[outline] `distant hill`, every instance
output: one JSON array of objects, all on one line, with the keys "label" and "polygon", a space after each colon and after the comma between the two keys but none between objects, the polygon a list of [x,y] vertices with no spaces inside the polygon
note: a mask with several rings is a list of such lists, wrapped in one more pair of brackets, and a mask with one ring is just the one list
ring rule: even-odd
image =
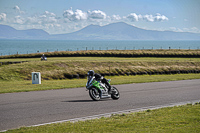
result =
[{"label": "distant hill", "polygon": [[183,32],[163,31],[147,30],[138,28],[127,24],[123,22],[119,22],[117,23],[113,23],[108,25],[102,26],[94,25],[90,25],[78,31],[72,33],[62,34],[49,35],[48,33],[42,30],[37,29],[25,30],[17,30],[11,27],[3,25],[0,25],[0,39],[42,39],[63,40],[200,40],[200,34],[195,33]]},{"label": "distant hill", "polygon": [[44,39],[49,39],[50,35],[46,32],[44,30],[38,29],[21,30],[17,30],[11,27],[6,25],[1,25],[0,23],[0,39],[42,39],[46,40]]}]

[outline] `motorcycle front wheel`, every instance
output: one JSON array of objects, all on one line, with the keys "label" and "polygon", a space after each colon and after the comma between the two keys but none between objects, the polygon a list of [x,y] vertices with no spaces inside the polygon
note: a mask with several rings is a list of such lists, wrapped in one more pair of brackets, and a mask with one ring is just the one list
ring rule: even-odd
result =
[{"label": "motorcycle front wheel", "polygon": [[111,98],[114,100],[118,100],[120,97],[120,95],[118,89],[116,87],[112,87],[112,90],[116,93],[111,94]]},{"label": "motorcycle front wheel", "polygon": [[95,101],[99,101],[100,99],[100,94],[96,88],[92,88],[89,90],[89,94],[91,98]]}]

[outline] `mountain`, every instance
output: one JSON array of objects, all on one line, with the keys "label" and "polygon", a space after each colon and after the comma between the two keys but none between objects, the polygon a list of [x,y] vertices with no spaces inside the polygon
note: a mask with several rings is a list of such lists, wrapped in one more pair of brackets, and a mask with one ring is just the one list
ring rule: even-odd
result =
[{"label": "mountain", "polygon": [[46,40],[44,39],[49,39],[50,35],[46,32],[44,30],[38,29],[21,30],[17,30],[11,27],[6,25],[1,25],[0,23],[0,39],[42,39]]},{"label": "mountain", "polygon": [[90,25],[78,31],[72,33],[62,34],[49,35],[48,33],[42,30],[37,29],[25,30],[17,30],[11,27],[4,25],[0,25],[0,39],[39,39],[60,40],[200,40],[200,34],[195,33],[183,32],[163,31],[147,30],[138,28],[123,22],[119,22],[117,23],[113,23],[108,25],[102,26],[94,25]]},{"label": "mountain", "polygon": [[71,40],[200,40],[200,34],[195,33],[183,32],[163,31],[147,30],[138,28],[127,24],[123,22],[118,22],[120,23],[113,23],[105,26],[91,25],[88,26],[78,31],[72,33],[56,35],[52,35],[53,40],[54,39]]}]

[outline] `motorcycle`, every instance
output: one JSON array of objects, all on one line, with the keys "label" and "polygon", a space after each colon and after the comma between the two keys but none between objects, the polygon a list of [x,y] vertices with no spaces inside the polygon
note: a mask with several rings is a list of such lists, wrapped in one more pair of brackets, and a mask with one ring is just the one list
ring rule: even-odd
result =
[{"label": "motorcycle", "polygon": [[[88,76],[88,82],[86,83],[86,87],[88,91],[89,89],[89,94],[92,100],[93,99],[95,101],[99,101],[100,99],[107,98],[112,98],[113,100],[117,100],[121,97],[120,96],[119,92],[117,88],[113,86],[111,86],[111,94],[108,93],[108,86],[100,81],[95,80],[95,77],[94,76],[89,78]],[[108,81],[109,85],[111,81],[111,80],[110,78]]]},{"label": "motorcycle", "polygon": [[47,57],[41,57],[41,61],[47,61]]}]

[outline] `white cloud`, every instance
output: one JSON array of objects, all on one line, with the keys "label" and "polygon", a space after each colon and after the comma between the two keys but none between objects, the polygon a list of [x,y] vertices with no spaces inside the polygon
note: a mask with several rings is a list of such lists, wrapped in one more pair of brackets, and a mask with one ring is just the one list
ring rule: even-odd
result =
[{"label": "white cloud", "polygon": [[147,14],[142,16],[141,14],[137,15],[136,13],[133,13],[129,14],[127,17],[123,17],[133,22],[137,21],[144,20],[148,22],[155,22],[162,21],[166,21],[169,19],[167,17],[158,13],[154,16],[150,14],[151,15]]},{"label": "white cloud", "polygon": [[59,18],[57,18],[55,14],[47,11],[46,10],[43,14],[39,15],[31,16],[32,17],[27,17],[25,21],[26,24],[43,24],[43,25],[47,24],[58,23]]},{"label": "white cloud", "polygon": [[46,24],[51,23],[57,23],[57,19],[54,17],[49,17],[45,15],[41,15],[43,16],[40,16],[36,19],[38,19],[38,23]]},{"label": "white cloud", "polygon": [[106,19],[107,16],[105,12],[98,10],[84,12],[84,11],[78,9],[75,11],[72,10],[72,7],[71,9],[64,11],[63,16],[65,20],[65,22],[77,21],[84,20],[102,20]]},{"label": "white cloud", "polygon": [[19,6],[15,5],[17,6],[13,7],[14,10],[19,11],[20,11],[20,10]]},{"label": "white cloud", "polygon": [[183,31],[186,32],[187,32],[200,33],[200,30],[196,27],[193,27],[189,28],[183,28]]},{"label": "white cloud", "polygon": [[71,21],[86,20],[88,18],[88,14],[86,12],[82,12],[84,11],[78,9],[74,12],[72,9],[71,7],[71,9],[64,11],[63,16],[65,18],[66,22]]},{"label": "white cloud", "polygon": [[44,14],[45,15],[52,17],[53,17],[57,16],[55,14],[48,11],[45,11]]},{"label": "white cloud", "polygon": [[175,32],[189,32],[196,33],[200,33],[200,29],[196,28],[198,27],[186,28],[182,28],[170,27],[169,29]]},{"label": "white cloud", "polygon": [[154,16],[154,21],[168,21],[169,19],[165,16],[158,13],[157,13],[155,17]]},{"label": "white cloud", "polygon": [[46,11],[42,13],[38,13],[33,15],[25,14],[25,12],[21,10],[19,6],[16,5],[12,10],[14,9],[15,13],[10,15],[9,14],[1,13],[0,16],[0,21],[1,23],[5,23],[16,26],[14,28],[18,29],[22,29],[35,28],[39,29],[43,29],[50,33],[50,34],[61,33],[67,33],[82,29],[82,28],[87,26],[91,24],[101,25],[101,26],[115,22],[126,22],[130,24],[134,24],[130,22],[138,22],[142,21],[153,22],[167,21],[168,19],[167,17],[158,13],[156,15],[152,15],[150,14],[144,15],[133,13],[131,13],[126,16],[121,16],[117,14],[108,16],[105,11],[97,10],[93,10],[85,11],[78,9],[74,10],[70,9],[64,11],[63,14],[58,15],[52,12]]},{"label": "white cloud", "polygon": [[6,21],[6,14],[5,13],[1,13],[0,16],[0,21]]},{"label": "white cloud", "polygon": [[200,30],[196,27],[192,27],[191,30],[198,32],[200,32]]},{"label": "white cloud", "polygon": [[145,20],[149,22],[154,22],[154,17],[151,15],[144,15],[143,18],[143,20]]},{"label": "white cloud", "polygon": [[19,24],[24,24],[25,21],[24,18],[23,18],[20,16],[15,16],[14,21],[14,23]]},{"label": "white cloud", "polygon": [[136,21],[140,21],[138,20],[142,18],[142,16],[140,15],[138,15],[134,13],[129,14],[127,17],[124,18],[128,18],[128,19],[133,22]]},{"label": "white cloud", "polygon": [[88,11],[88,17],[92,19],[106,19],[106,15],[107,17],[106,13],[102,12],[104,11],[97,10],[93,10],[95,11],[90,12],[92,11]]},{"label": "white cloud", "polygon": [[15,5],[17,6],[13,7],[13,8],[17,13],[24,14],[25,12],[21,10],[19,6]]},{"label": "white cloud", "polygon": [[22,14],[20,15],[15,16],[14,18],[10,18],[9,21],[6,21],[11,25],[15,25],[14,28],[22,30],[23,29],[30,29],[34,28],[37,29],[41,29],[45,30],[50,33],[55,33],[53,32],[60,33],[58,32],[62,31],[62,23],[61,18],[57,17],[56,14],[48,11],[43,12],[45,13],[40,14],[36,14],[32,16],[27,16]]},{"label": "white cloud", "polygon": [[41,20],[39,20],[37,16],[32,16],[34,17],[27,17],[26,24],[41,24],[42,23]]},{"label": "white cloud", "polygon": [[77,9],[75,13],[73,14],[75,14],[75,18],[78,20],[83,20],[87,19],[87,13],[86,13],[82,11]]},{"label": "white cloud", "polygon": [[121,20],[122,18],[118,15],[112,15],[111,18],[113,20]]}]

